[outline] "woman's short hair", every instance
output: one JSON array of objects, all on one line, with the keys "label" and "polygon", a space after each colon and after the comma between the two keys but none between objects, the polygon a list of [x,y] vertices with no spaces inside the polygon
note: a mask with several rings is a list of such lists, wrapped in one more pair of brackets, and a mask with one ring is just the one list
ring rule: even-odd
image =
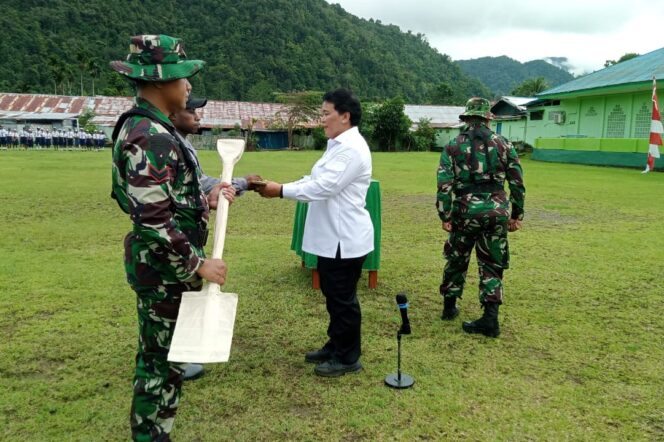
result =
[{"label": "woman's short hair", "polygon": [[350,120],[351,126],[358,126],[361,120],[361,114],[362,114],[360,102],[356,96],[349,90],[344,88],[340,88],[335,90],[327,92],[323,97],[323,101],[331,103],[334,105],[334,109],[340,114],[346,113],[346,112],[350,113]]}]

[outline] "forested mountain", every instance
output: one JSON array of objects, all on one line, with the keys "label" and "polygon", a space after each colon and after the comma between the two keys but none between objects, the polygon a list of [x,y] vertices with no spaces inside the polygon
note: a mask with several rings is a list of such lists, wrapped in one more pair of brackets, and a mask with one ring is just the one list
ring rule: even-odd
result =
[{"label": "forested mountain", "polygon": [[471,95],[491,95],[479,80],[468,78],[450,58],[431,48],[423,35],[400,32],[398,27],[358,18],[323,0],[189,0],[3,0],[0,17],[3,36],[0,40],[0,91],[81,94],[92,94],[93,79],[96,94],[130,94],[127,84],[108,68],[108,61],[126,57],[129,36],[145,33],[163,33],[184,38],[188,57],[207,60],[207,68],[193,80],[195,93],[218,99],[271,100],[275,91],[324,90],[339,86],[351,87],[365,101],[401,95],[408,103],[429,103],[435,89],[443,83],[452,87],[451,102],[462,103]]},{"label": "forested mountain", "polygon": [[545,79],[549,88],[569,81],[574,78],[572,74],[543,60],[535,60],[523,63],[505,56],[498,57],[484,57],[476,59],[456,61],[466,74],[481,81],[491,89],[496,96],[509,95],[513,89],[525,80],[540,77]]}]

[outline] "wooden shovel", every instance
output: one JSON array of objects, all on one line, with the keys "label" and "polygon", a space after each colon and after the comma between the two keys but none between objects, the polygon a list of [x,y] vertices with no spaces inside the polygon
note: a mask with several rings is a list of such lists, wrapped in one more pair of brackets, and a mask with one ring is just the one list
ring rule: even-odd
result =
[{"label": "wooden shovel", "polygon": [[[229,359],[238,299],[238,294],[222,292],[219,284],[206,281],[200,291],[183,293],[178,317],[168,357],[168,361],[199,363],[225,362]],[[221,177],[222,182],[231,183],[234,166],[241,158],[245,145],[244,140],[234,139],[218,139],[217,149],[223,165]],[[215,224],[212,259],[222,259],[227,225],[229,203],[220,191]]]}]

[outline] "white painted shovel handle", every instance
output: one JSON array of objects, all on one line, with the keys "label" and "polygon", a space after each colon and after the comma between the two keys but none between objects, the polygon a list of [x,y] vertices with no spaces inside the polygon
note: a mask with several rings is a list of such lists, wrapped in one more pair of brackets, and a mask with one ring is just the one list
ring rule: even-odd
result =
[{"label": "white painted shovel handle", "polygon": [[[229,206],[229,201],[224,196],[222,191],[220,191],[218,197],[217,209],[214,234],[214,238],[212,254],[212,259],[221,259],[223,255],[227,225]],[[224,163],[220,181],[231,184],[232,176],[234,167],[234,163]]]}]

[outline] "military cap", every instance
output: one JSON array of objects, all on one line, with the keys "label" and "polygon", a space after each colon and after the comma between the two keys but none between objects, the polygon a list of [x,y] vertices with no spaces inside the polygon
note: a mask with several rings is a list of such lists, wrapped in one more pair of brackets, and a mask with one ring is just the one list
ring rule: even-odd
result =
[{"label": "military cap", "polygon": [[464,117],[469,117],[474,116],[483,118],[489,120],[493,119],[494,117],[490,110],[491,106],[489,100],[479,97],[471,97],[467,102],[465,108],[465,112],[458,116],[462,120],[464,120]]},{"label": "military cap", "polygon": [[184,51],[182,39],[161,35],[141,35],[131,37],[129,53],[125,61],[112,61],[110,65],[112,69],[131,79],[152,82],[165,82],[193,76],[203,68],[205,62],[200,60],[188,60]]},{"label": "military cap", "polygon": [[207,98],[194,98],[194,97],[190,95],[186,103],[185,109],[196,109],[204,107],[207,103]]}]

